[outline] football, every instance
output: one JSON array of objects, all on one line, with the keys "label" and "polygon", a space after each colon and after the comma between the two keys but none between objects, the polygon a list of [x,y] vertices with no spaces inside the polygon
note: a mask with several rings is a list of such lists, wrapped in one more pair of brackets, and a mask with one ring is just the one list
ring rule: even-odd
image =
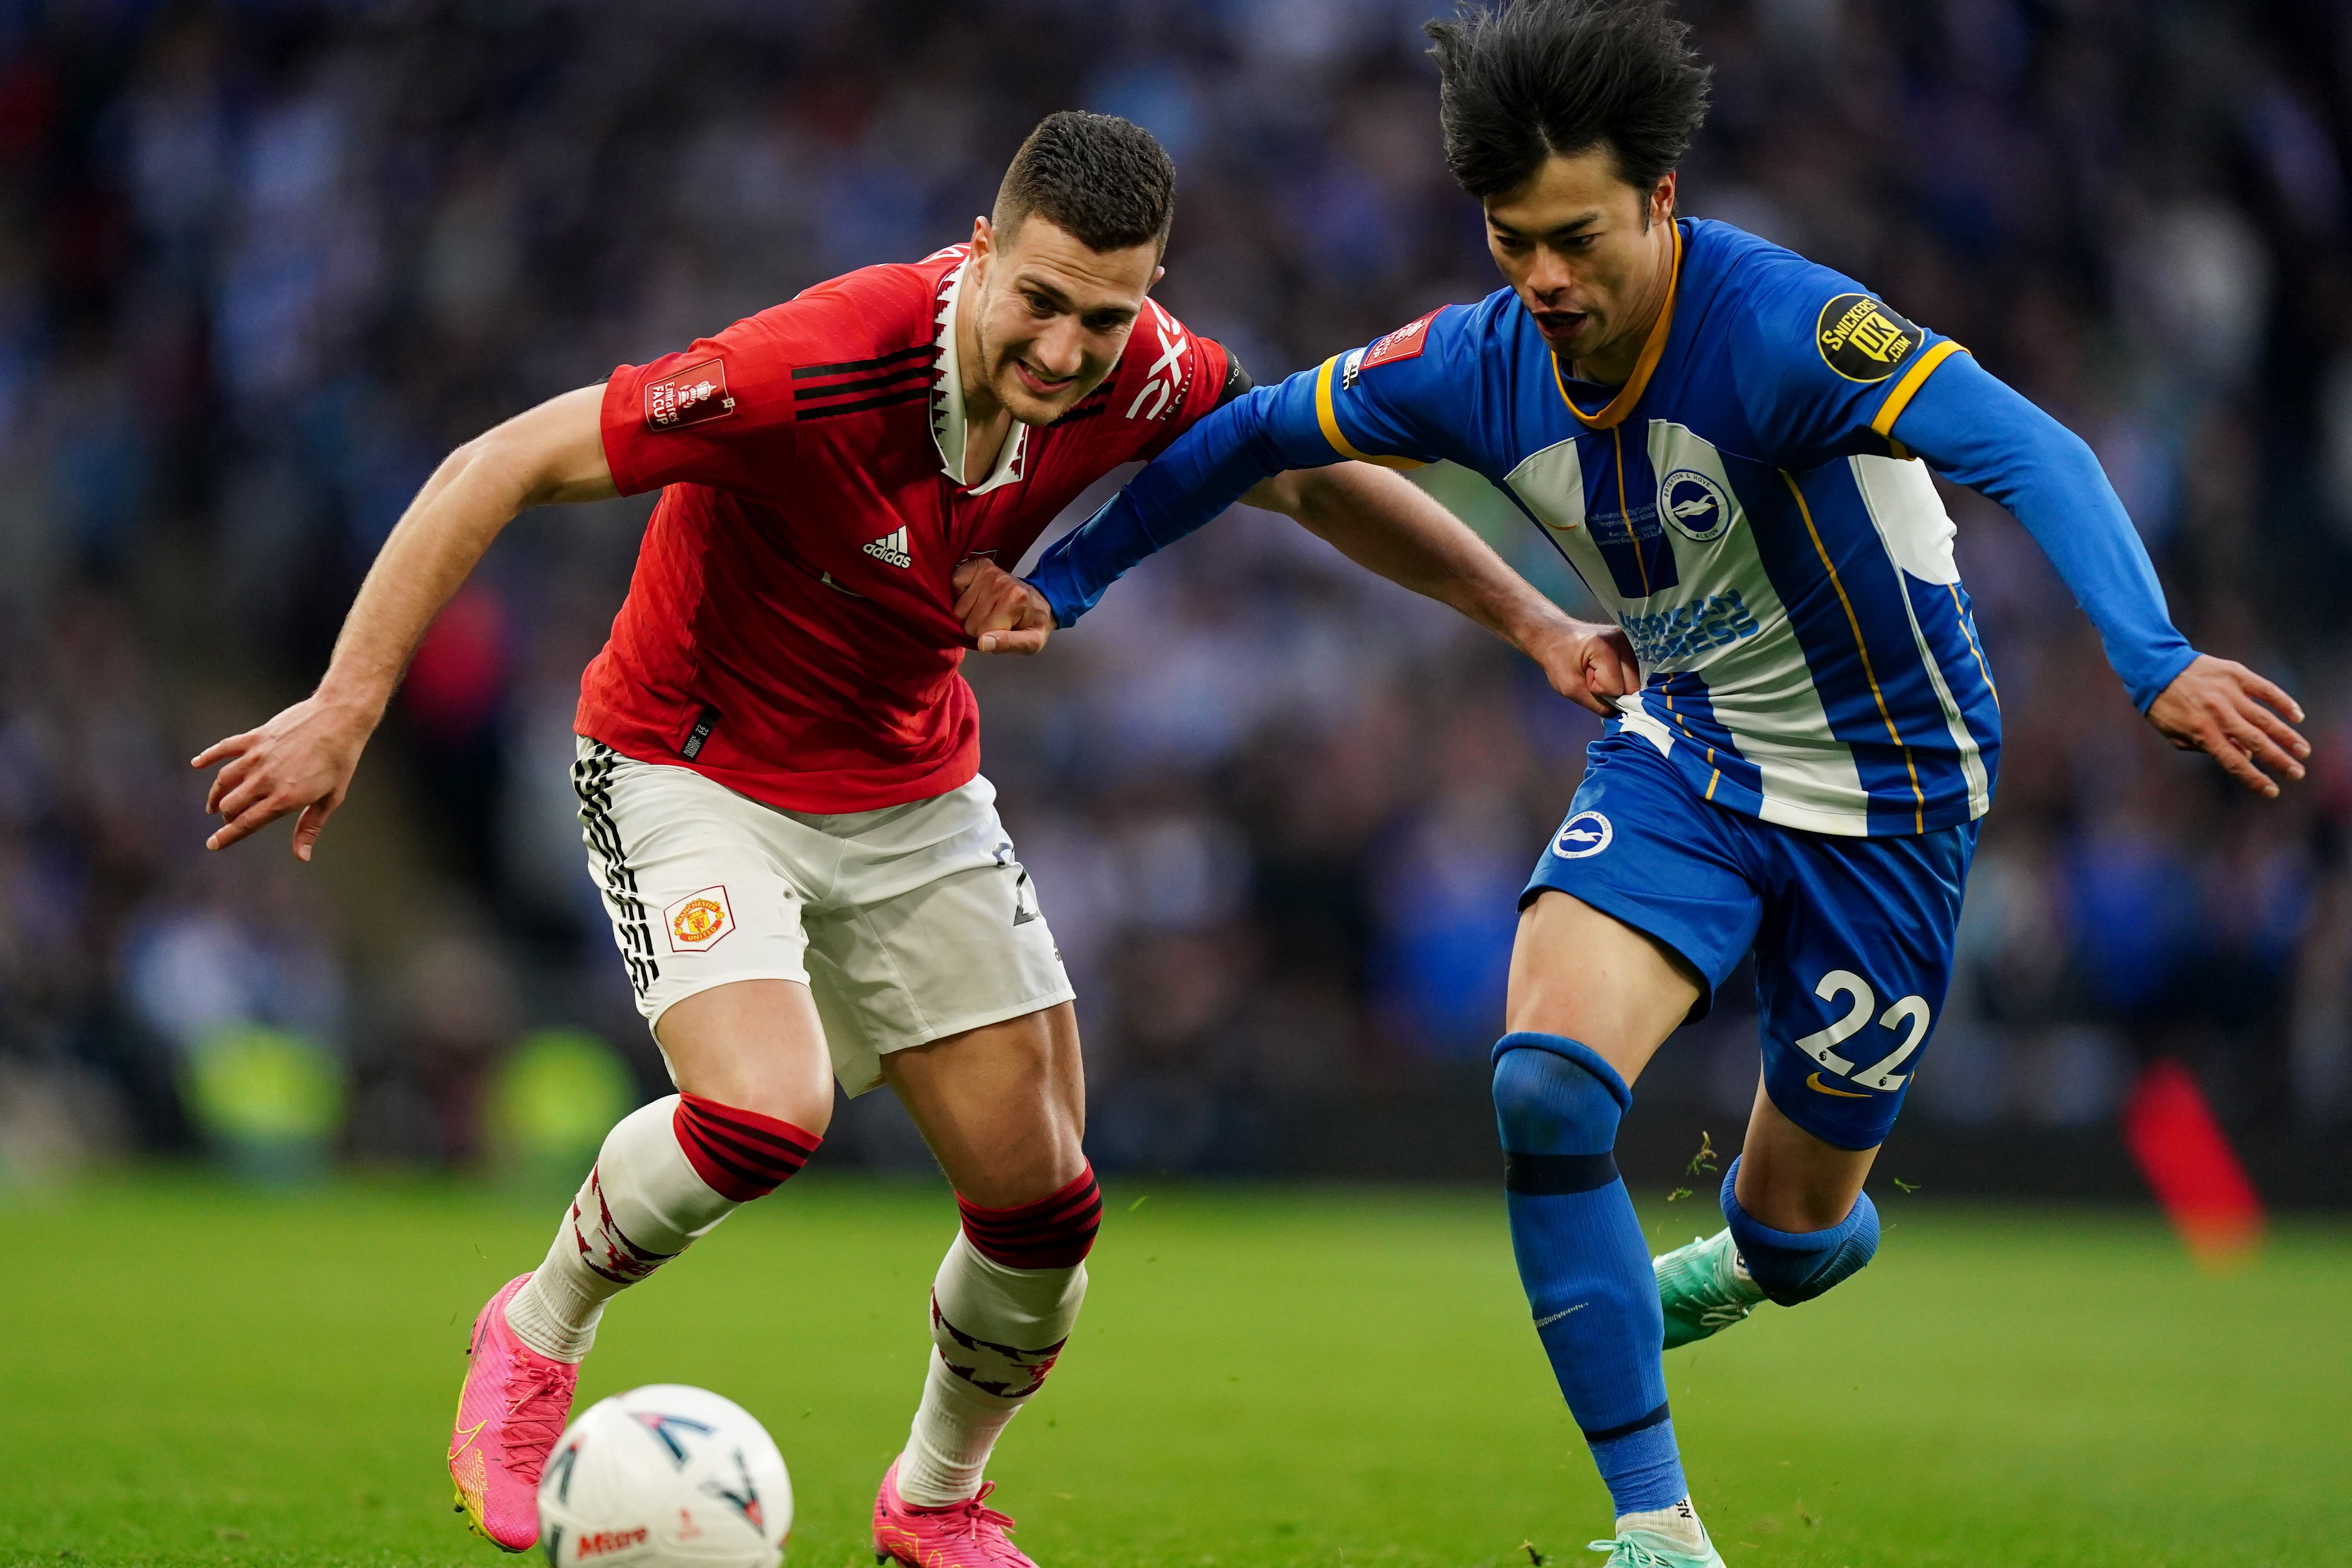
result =
[{"label": "football", "polygon": [[656,1384],[603,1399],[572,1422],[550,1456],[539,1489],[541,1543],[552,1568],[687,1564],[696,1568],[776,1568],[793,1521],[793,1499],[787,1468],[772,1439],[755,1418],[731,1401],[703,1388]]}]

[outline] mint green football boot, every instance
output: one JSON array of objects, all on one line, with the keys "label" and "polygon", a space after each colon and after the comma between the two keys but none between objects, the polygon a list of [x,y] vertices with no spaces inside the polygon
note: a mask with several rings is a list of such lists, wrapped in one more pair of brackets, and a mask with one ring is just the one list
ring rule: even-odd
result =
[{"label": "mint green football boot", "polygon": [[1669,1350],[1706,1338],[1748,1317],[1753,1307],[1766,1299],[1763,1290],[1741,1269],[1730,1233],[1727,1228],[1710,1237],[1703,1237],[1653,1259],[1664,1320],[1664,1348]]},{"label": "mint green football boot", "polygon": [[1675,1542],[1647,1531],[1632,1528],[1613,1539],[1589,1542],[1587,1550],[1610,1553],[1601,1568],[1728,1568],[1710,1540],[1702,1554],[1690,1553]]}]

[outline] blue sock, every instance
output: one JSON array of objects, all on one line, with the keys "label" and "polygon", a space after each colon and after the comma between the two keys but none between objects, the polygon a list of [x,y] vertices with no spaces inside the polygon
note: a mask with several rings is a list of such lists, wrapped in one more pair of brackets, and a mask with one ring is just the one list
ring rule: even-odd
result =
[{"label": "blue sock", "polygon": [[1506,1158],[1507,1201],[1517,1259],[1539,1335],[1564,1395],[1591,1448],[1619,1516],[1668,1507],[1688,1495],[1669,1414],[1662,1358],[1664,1322],[1650,1254],[1612,1153],[1618,1124],[1632,1098],[1619,1073],[1588,1047],[1562,1037],[1523,1031],[1506,1036],[1496,1047],[1494,1094]]},{"label": "blue sock", "polygon": [[1767,1227],[1745,1211],[1736,1198],[1735,1186],[1740,1161],[1735,1158],[1724,1179],[1719,1203],[1739,1254],[1754,1281],[1776,1305],[1791,1306],[1814,1299],[1864,1267],[1875,1254],[1881,1230],[1874,1206],[1866,1193],[1861,1194],[1844,1220],[1825,1230],[1792,1234]]}]

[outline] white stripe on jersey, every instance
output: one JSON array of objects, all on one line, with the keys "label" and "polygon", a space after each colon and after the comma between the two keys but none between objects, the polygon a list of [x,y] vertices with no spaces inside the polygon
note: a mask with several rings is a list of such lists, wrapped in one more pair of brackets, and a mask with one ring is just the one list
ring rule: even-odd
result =
[{"label": "white stripe on jersey", "polygon": [[1952,550],[1957,529],[1943,507],[1927,466],[1917,460],[1855,455],[1849,461],[1867,510],[1895,567],[1895,591],[1901,595],[1915,641],[1956,745],[1969,788],[1971,816],[1981,816],[1990,807],[1990,784],[1978,745],[1920,626],[1903,577],[1906,574],[1926,583],[1956,586],[1960,579]]},{"label": "white stripe on jersey", "polygon": [[[1710,707],[1742,757],[1756,766],[1761,778],[1761,819],[1816,832],[1859,837],[1867,830],[1868,800],[1849,749],[1833,735],[1802,648],[1754,544],[1744,513],[1716,448],[1678,423],[1651,421],[1647,454],[1657,475],[1688,468],[1714,481],[1732,510],[1729,523],[1710,541],[1675,540],[1678,584],[1632,602],[1619,595],[1605,560],[1585,528],[1584,484],[1577,442],[1573,437],[1528,457],[1506,480],[1539,521],[1603,606],[1618,618],[1665,614],[1736,590],[1759,631],[1726,644],[1704,643],[1661,661],[1643,661],[1643,676],[1687,669],[1704,675]],[[1681,734],[1660,702],[1645,695],[1619,701],[1625,725],[1668,753]]]},{"label": "white stripe on jersey", "polygon": [[1801,643],[1759,553],[1745,513],[1717,448],[1682,425],[1652,420],[1647,446],[1654,472],[1661,477],[1685,468],[1701,473],[1719,486],[1732,511],[1729,525],[1707,545],[1676,540],[1678,584],[1670,602],[1696,602],[1736,589],[1760,628],[1759,635],[1669,661],[1662,668],[1702,673],[1714,713],[1762,776],[1761,820],[1813,831],[1859,836],[1867,829],[1867,796],[1849,749],[1833,733]]}]

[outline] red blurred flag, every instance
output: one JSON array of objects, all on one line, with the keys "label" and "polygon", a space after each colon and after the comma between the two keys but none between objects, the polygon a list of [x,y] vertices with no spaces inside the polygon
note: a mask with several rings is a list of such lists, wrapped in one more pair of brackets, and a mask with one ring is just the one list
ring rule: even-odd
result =
[{"label": "red blurred flag", "polygon": [[436,617],[415,654],[401,688],[401,697],[410,717],[429,741],[446,745],[461,744],[476,736],[495,716],[504,698],[508,670],[509,619],[497,595],[478,583],[463,586]]},{"label": "red blurred flag", "polygon": [[2201,1264],[2218,1266],[2242,1259],[2258,1245],[2264,1226],[2263,1205],[2192,1075],[2178,1062],[2160,1060],[2145,1069],[2125,1109],[2122,1122],[2126,1142],[2141,1173],[2188,1247]]}]

